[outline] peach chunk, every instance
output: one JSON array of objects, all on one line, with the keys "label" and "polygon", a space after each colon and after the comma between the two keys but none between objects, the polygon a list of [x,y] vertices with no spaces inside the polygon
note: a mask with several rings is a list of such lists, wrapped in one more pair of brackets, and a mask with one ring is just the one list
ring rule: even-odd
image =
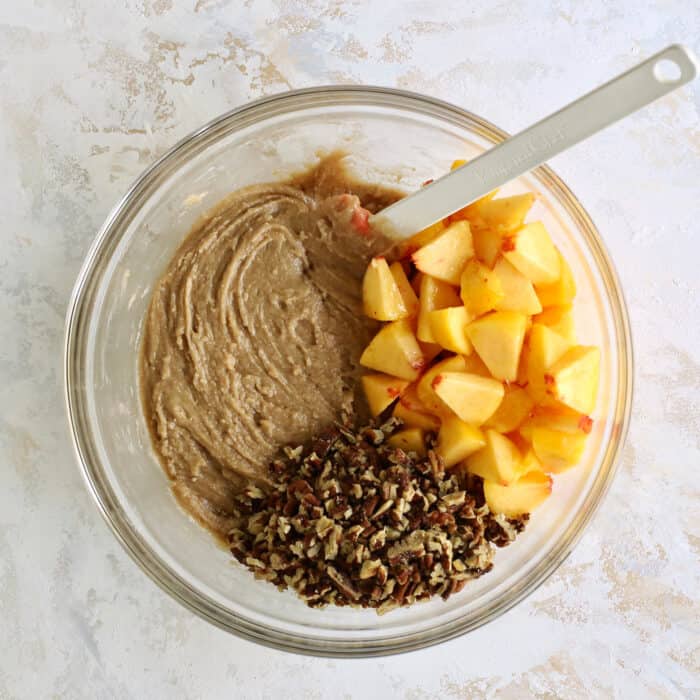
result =
[{"label": "peach chunk", "polygon": [[539,221],[524,225],[511,236],[505,239],[502,248],[504,256],[509,262],[534,284],[550,284],[556,282],[560,275],[560,261],[558,253],[544,225]]},{"label": "peach chunk", "polygon": [[504,291],[500,279],[490,268],[474,259],[468,261],[462,273],[460,284],[460,295],[467,310],[475,317],[494,309],[504,296]]},{"label": "peach chunk", "polygon": [[465,464],[467,471],[482,477],[483,479],[503,485],[507,485],[515,481],[519,476],[521,464],[521,455],[516,445],[506,437],[495,430],[490,429],[485,432],[486,444],[483,448],[466,459]]},{"label": "peach chunk", "polygon": [[398,320],[385,325],[374,337],[363,353],[359,363],[368,368],[410,381],[416,380],[425,367],[425,359],[414,335],[410,323],[406,320]]},{"label": "peach chunk", "polygon": [[403,302],[407,310],[407,317],[413,317],[418,313],[419,307],[418,298],[412,287],[400,262],[394,262],[389,268],[391,274],[398,289]]},{"label": "peach chunk", "polygon": [[488,480],[484,481],[484,496],[491,511],[495,513],[501,513],[509,518],[531,512],[535,509],[550,496],[552,489],[552,478],[541,471],[535,470],[525,474],[512,484],[505,486],[493,481]]},{"label": "peach chunk", "polygon": [[437,237],[414,253],[412,259],[417,269],[436,278],[457,286],[466,261],[474,255],[474,248],[469,223],[465,221],[458,221],[451,224],[441,233]]},{"label": "peach chunk", "polygon": [[441,425],[435,450],[444,462],[445,467],[451,467],[462,461],[485,445],[485,439],[482,433],[478,428],[463,421],[455,416],[444,419]]},{"label": "peach chunk", "polygon": [[432,414],[419,398],[417,394],[415,385],[411,385],[405,391],[400,398],[393,412],[394,416],[402,419],[406,427],[414,427],[423,429],[427,431],[436,432],[440,425],[440,421],[438,417]]},{"label": "peach chunk", "polygon": [[517,429],[517,428],[529,415],[534,403],[532,399],[524,389],[514,385],[511,385],[505,388],[504,398],[496,411],[485,423],[485,427],[491,428],[503,433],[507,433]]},{"label": "peach chunk", "polygon": [[583,414],[590,414],[594,408],[598,391],[600,360],[600,349],[595,346],[579,346],[570,349],[553,364],[547,371],[545,378],[548,393],[561,403]]},{"label": "peach chunk", "polygon": [[472,322],[467,329],[467,334],[477,352],[493,376],[498,379],[511,382],[516,380],[519,361],[527,325],[527,316],[511,311],[497,311],[486,315]]},{"label": "peach chunk", "polygon": [[545,382],[545,375],[548,369],[572,346],[567,340],[546,326],[534,322],[529,337],[526,364],[527,391],[536,401],[540,402],[546,397],[547,389]]},{"label": "peach chunk", "polygon": [[533,317],[533,322],[543,324],[563,337],[572,344],[576,344],[576,336],[572,305],[564,305],[562,306],[554,306],[546,308],[545,310]]},{"label": "peach chunk", "polygon": [[404,258],[413,254],[416,250],[435,239],[438,235],[444,231],[445,227],[442,221],[438,221],[415,234],[401,243],[398,249],[399,257]]},{"label": "peach chunk", "polygon": [[498,407],[503,397],[504,391],[503,385],[496,380],[462,372],[440,372],[432,381],[433,388],[437,396],[460,418],[465,422],[475,425],[480,425],[490,417]]},{"label": "peach chunk", "polygon": [[563,306],[571,304],[576,295],[576,286],[573,274],[569,265],[563,255],[557,250],[560,264],[560,271],[559,278],[554,282],[547,284],[536,284],[536,292],[543,307],[558,306]]},{"label": "peach chunk", "polygon": [[364,312],[368,317],[382,321],[390,321],[405,318],[410,315],[394,277],[391,272],[385,258],[381,257],[375,257],[370,262],[366,270],[363,281],[362,290]]},{"label": "peach chunk", "polygon": [[525,218],[534,201],[534,193],[525,193],[506,197],[492,199],[482,202],[475,210],[472,220],[475,227],[480,228],[490,228],[498,231],[509,232],[522,226]]},{"label": "peach chunk", "polygon": [[[442,372],[460,372],[471,371],[467,369],[467,359],[461,355],[456,355],[436,363],[425,372],[416,385],[416,392],[419,399],[430,412],[442,417],[450,416],[454,415],[451,409],[438,397],[433,388],[432,383],[436,376]],[[489,376],[488,371],[485,376]]]},{"label": "peach chunk", "polygon": [[431,333],[437,344],[446,350],[465,355],[471,354],[472,349],[471,344],[466,333],[466,329],[472,318],[464,306],[460,306],[430,311],[427,315]]},{"label": "peach chunk", "polygon": [[389,437],[388,444],[394,447],[399,448],[407,452],[415,452],[421,456],[426,455],[425,430],[419,427],[413,427],[401,430]]},{"label": "peach chunk", "polygon": [[501,287],[503,295],[496,305],[496,310],[509,311],[514,311],[528,315],[540,313],[542,308],[531,281],[514,267],[506,259],[500,258],[495,266],[493,272]]},{"label": "peach chunk", "polygon": [[457,307],[463,305],[454,287],[445,282],[423,273],[420,282],[420,309],[418,317],[417,332],[418,339],[427,343],[435,343],[436,341],[432,333],[428,316],[429,312],[440,309],[451,307]]},{"label": "peach chunk", "polygon": [[378,373],[364,375],[362,378],[363,389],[372,415],[377,416],[395,400],[399,397],[409,384],[408,380],[403,380],[386,374]]},{"label": "peach chunk", "polygon": [[487,228],[485,229],[473,228],[472,233],[475,255],[482,263],[492,269],[501,252],[504,234],[497,230]]},{"label": "peach chunk", "polygon": [[543,427],[534,427],[532,431],[532,449],[546,472],[560,473],[570,468],[579,462],[585,448],[586,434],[582,432],[574,433],[561,431]]}]

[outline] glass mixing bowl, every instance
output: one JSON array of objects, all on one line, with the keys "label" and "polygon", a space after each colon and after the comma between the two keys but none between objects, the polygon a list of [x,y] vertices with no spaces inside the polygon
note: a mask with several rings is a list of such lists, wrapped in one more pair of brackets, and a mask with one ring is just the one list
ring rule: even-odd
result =
[{"label": "glass mixing bowl", "polygon": [[504,193],[532,190],[541,193],[531,216],[542,219],[572,266],[579,290],[574,312],[581,341],[602,347],[601,386],[593,428],[581,466],[556,477],[553,496],[534,514],[526,531],[513,545],[497,552],[494,569],[445,602],[439,599],[379,616],[373,611],[342,608],[311,610],[290,592],[281,593],[243,568],[175,503],[167,479],[153,453],[140,402],[137,363],[144,317],[154,285],[191,225],[229,192],[244,185],[278,179],[313,164],[321,152],[339,148],[351,153],[351,167],[364,178],[410,191],[447,171],[454,158],[472,158],[508,135],[479,117],[444,102],[408,92],[368,87],[327,87],[292,92],[263,99],[219,117],[178,143],[137,180],[108,218],[89,251],[76,284],[68,312],[65,351],[66,402],[74,443],[87,486],[114,533],[142,570],[172,596],[205,619],[233,633],[273,647],[305,653],[340,656],[370,656],[415,649],[457,636],[492,620],[536,589],[566,559],[609,487],[628,424],[631,401],[632,359],[627,313],[616,274],[593,223],[569,189],[548,167],[542,167],[504,188]]}]

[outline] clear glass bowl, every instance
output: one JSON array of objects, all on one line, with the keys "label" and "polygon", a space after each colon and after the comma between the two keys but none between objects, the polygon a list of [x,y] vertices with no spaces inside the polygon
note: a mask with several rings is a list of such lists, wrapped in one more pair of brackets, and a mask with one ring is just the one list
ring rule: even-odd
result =
[{"label": "clear glass bowl", "polygon": [[311,610],[294,596],[255,579],[178,507],[170,491],[168,481],[153,453],[140,404],[137,361],[144,317],[155,282],[192,224],[229,192],[244,185],[277,179],[314,163],[320,152],[341,148],[352,154],[352,167],[367,179],[412,190],[425,180],[445,173],[454,158],[471,158],[508,135],[483,119],[446,103],[412,93],[369,87],[329,87],[292,92],[263,99],[221,116],[180,142],[141,176],[109,216],[90,249],[75,286],[67,318],[65,369],[67,408],[76,451],[90,491],[113,532],[142,569],[168,593],[203,618],[231,632],[270,646],[304,653],[340,656],[371,656],[414,649],[454,637],[494,619],[536,589],[568,556],[610,484],[627,427],[631,402],[632,358],[627,313],[616,274],[593,223],[566,185],[546,166],[504,188],[504,193],[531,190],[541,193],[533,214],[544,221],[571,264],[580,290],[575,308],[580,340],[602,346],[601,388],[594,424],[582,465],[556,478],[554,494],[534,515],[525,533],[511,546],[497,553],[494,570],[445,602],[437,599],[379,617],[372,611],[337,608]]}]

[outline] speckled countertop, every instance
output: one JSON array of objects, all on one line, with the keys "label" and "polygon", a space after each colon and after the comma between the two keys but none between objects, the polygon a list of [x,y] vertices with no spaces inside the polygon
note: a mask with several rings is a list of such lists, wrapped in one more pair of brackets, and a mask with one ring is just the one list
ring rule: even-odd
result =
[{"label": "speckled countertop", "polygon": [[408,88],[451,100],[513,132],[670,42],[699,40],[700,5],[686,0],[647,1],[467,2],[338,1],[92,0],[7,0],[0,4],[0,633],[0,698],[446,698],[700,698],[700,173],[700,82],[667,98],[552,163],[592,214],[617,262],[630,307],[636,346],[636,390],[632,428],[620,472],[604,507],[567,563],[525,603],[469,636],[429,650],[382,660],[346,662],[298,657],[261,648],[216,630],[169,599],[137,569],[113,538],[84,489],[68,438],[61,388],[63,321],[70,290],[86,249],[109,209],[136,175],[169,145],[210,117],[259,96],[292,88],[332,82],[375,83]]}]

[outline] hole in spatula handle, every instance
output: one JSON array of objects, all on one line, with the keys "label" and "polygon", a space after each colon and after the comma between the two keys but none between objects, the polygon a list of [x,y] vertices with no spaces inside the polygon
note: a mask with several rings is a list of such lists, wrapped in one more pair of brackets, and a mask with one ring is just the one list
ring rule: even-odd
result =
[{"label": "hole in spatula handle", "polygon": [[665,84],[674,83],[680,80],[682,76],[682,69],[680,65],[671,59],[665,58],[658,61],[653,68],[654,77],[660,82]]}]

